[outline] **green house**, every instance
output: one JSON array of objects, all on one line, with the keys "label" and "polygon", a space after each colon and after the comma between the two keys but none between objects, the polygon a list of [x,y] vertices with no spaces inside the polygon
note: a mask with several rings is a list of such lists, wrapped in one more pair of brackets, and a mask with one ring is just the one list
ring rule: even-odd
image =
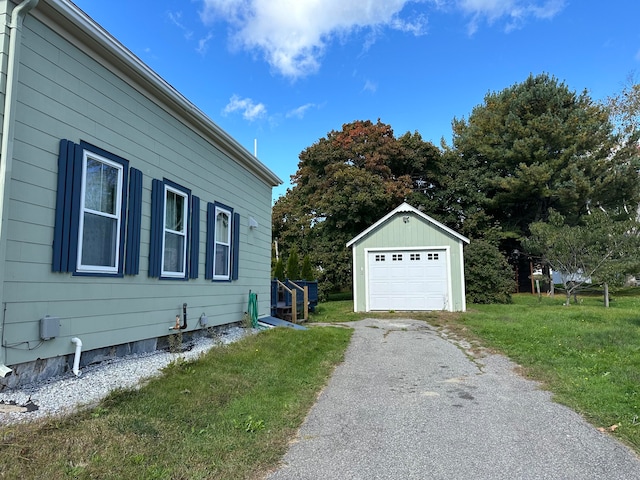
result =
[{"label": "green house", "polygon": [[354,312],[381,311],[418,311],[429,310],[466,311],[463,254],[463,245],[469,243],[468,239],[406,203],[398,207],[347,243],[347,247],[351,247],[353,256],[353,278]]},{"label": "green house", "polygon": [[0,385],[12,386],[68,371],[80,345],[82,364],[107,356],[155,349],[159,340],[177,331],[194,335],[208,328],[241,321],[251,292],[257,294],[259,315],[270,315],[271,190],[282,181],[268,168],[69,0],[0,1],[2,65],[0,91],[3,111],[2,142],[0,157],[0,372]]}]

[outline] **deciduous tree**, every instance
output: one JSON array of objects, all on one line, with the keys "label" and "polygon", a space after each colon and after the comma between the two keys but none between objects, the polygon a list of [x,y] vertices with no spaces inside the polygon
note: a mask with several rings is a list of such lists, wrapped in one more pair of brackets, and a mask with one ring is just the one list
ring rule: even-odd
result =
[{"label": "deciduous tree", "polygon": [[540,254],[543,260],[555,271],[559,273],[566,293],[566,305],[569,305],[570,297],[578,292],[587,283],[622,284],[627,275],[638,271],[638,234],[637,221],[633,219],[616,221],[612,216],[600,211],[584,217],[581,225],[567,225],[562,215],[552,210],[548,222],[535,222],[531,224],[531,235],[524,243],[530,251]]},{"label": "deciduous tree", "polygon": [[398,140],[394,135],[392,128],[378,120],[376,124],[370,121],[357,121],[344,125],[340,131],[332,131],[301,153],[297,172],[292,177],[293,187],[275,203],[273,210],[273,233],[284,250],[296,246],[301,254],[309,254],[313,264],[319,267],[324,290],[347,288],[351,285],[351,256],[346,247],[346,243],[413,194],[415,189],[421,189],[427,199],[427,192],[433,191],[436,181],[432,173],[438,168],[435,164],[439,159],[439,150],[431,144],[423,141],[418,133],[407,133]]}]

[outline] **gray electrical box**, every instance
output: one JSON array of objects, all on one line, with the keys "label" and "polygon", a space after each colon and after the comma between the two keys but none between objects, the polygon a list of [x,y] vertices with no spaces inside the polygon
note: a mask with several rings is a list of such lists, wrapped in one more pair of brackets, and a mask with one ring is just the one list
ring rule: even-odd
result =
[{"label": "gray electrical box", "polygon": [[59,317],[52,317],[48,315],[40,319],[40,336],[42,340],[49,340],[56,337],[60,336],[60,321]]}]

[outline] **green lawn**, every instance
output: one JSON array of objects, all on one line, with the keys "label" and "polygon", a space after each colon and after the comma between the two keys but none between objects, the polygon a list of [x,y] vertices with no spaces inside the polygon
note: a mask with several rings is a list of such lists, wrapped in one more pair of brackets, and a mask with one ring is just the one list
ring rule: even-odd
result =
[{"label": "green lawn", "polygon": [[336,364],[342,361],[352,331],[347,329],[319,327],[307,330],[275,329],[262,332],[225,347],[216,347],[196,361],[173,364],[160,376],[139,389],[115,392],[95,408],[65,418],[0,428],[0,478],[85,479],[234,479],[255,478],[277,465],[313,403],[319,390],[325,385]]}]

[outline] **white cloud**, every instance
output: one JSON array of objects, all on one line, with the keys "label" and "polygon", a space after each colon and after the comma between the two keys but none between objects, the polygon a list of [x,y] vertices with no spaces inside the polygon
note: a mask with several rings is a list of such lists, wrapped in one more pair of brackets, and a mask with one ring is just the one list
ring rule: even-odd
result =
[{"label": "white cloud", "polygon": [[297,118],[302,119],[306,113],[309,109],[315,107],[316,105],[312,103],[308,103],[291,110],[286,113],[285,117],[288,118],[296,117]]},{"label": "white cloud", "polygon": [[244,119],[251,121],[253,121],[266,116],[267,110],[264,104],[260,103],[255,103],[251,98],[242,98],[239,96],[234,94],[225,108],[224,107],[223,114],[225,115],[236,112],[241,112]]},{"label": "white cloud", "polygon": [[252,52],[260,52],[275,71],[286,77],[295,79],[318,72],[323,54],[333,41],[339,41],[357,33],[364,33],[363,46],[365,51],[387,28],[418,36],[426,34],[428,9],[435,9],[450,13],[458,12],[468,18],[468,30],[471,35],[484,23],[491,25],[499,21],[504,22],[504,31],[520,28],[528,19],[550,19],[561,11],[568,0],[361,0],[357,2],[348,0],[198,0],[201,4],[200,17],[205,25],[210,26],[217,22],[227,22],[232,46]]},{"label": "white cloud", "polygon": [[375,83],[369,80],[367,80],[366,79],[365,84],[362,90],[365,91],[367,91],[371,93],[375,93],[377,90],[377,83]]},{"label": "white cloud", "polygon": [[210,31],[205,37],[201,38],[198,42],[198,46],[195,50],[202,55],[203,55],[207,52],[209,44],[209,42],[213,37],[213,35]]},{"label": "white cloud", "polygon": [[182,22],[182,12],[178,11],[179,12],[167,12],[167,16],[172,23],[184,32],[184,37],[188,40],[192,38],[193,32],[185,26]]},{"label": "white cloud", "polygon": [[418,35],[423,33],[425,20],[423,16],[417,15],[408,20],[404,19],[401,14],[405,5],[430,0],[363,0],[356,2],[345,0],[203,0],[201,18],[207,26],[220,19],[229,22],[233,28],[232,41],[235,46],[248,50],[260,50],[267,61],[280,74],[294,79],[315,73],[320,68],[320,60],[327,46],[334,38],[341,38],[360,30],[386,27]]},{"label": "white cloud", "polygon": [[505,31],[509,31],[519,28],[528,18],[543,19],[548,19],[552,18],[560,12],[566,4],[566,0],[456,0],[456,6],[465,14],[472,17],[468,27],[469,34],[474,34],[482,21],[486,21],[490,25],[502,19],[506,20]]}]

